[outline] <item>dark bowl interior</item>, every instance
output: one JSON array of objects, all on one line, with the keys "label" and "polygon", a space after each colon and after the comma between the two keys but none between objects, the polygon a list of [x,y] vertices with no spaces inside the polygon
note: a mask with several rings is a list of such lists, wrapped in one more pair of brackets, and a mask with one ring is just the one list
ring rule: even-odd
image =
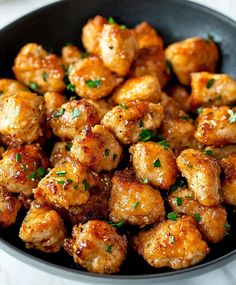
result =
[{"label": "dark bowl interior", "polygon": [[[88,19],[98,14],[106,17],[111,16],[130,27],[132,27],[138,23],[145,20],[155,27],[164,39],[165,45],[192,36],[200,36],[205,37],[209,34],[213,35],[219,46],[222,54],[221,71],[236,77],[236,23],[229,19],[207,8],[189,2],[178,0],[90,0],[83,1],[74,0],[58,2],[38,10],[24,17],[8,26],[0,32],[0,77],[13,77],[12,71],[13,61],[19,49],[28,42],[36,42],[59,54],[61,48],[65,43],[70,42],[80,45],[81,29]],[[228,207],[229,222],[232,226],[230,235],[225,237],[224,241],[216,245],[211,245],[211,252],[200,265],[176,272],[166,268],[160,269],[152,268],[136,254],[131,252],[128,258],[122,267],[120,275],[115,277],[112,282],[117,282],[122,279],[138,282],[144,278],[151,280],[155,278],[164,278],[169,280],[179,274],[183,277],[189,277],[191,273],[195,275],[207,270],[214,269],[232,259],[236,251],[236,233],[235,212],[233,208]],[[32,251],[27,251],[18,237],[18,232],[22,216],[18,217],[18,222],[7,230],[0,230],[0,246],[19,259],[39,267],[42,263],[41,269],[67,277],[76,279],[80,272],[80,280],[101,282],[105,283],[114,276],[107,277],[95,275],[88,273],[83,273],[82,269],[74,264],[69,256],[63,252],[53,255]]]}]

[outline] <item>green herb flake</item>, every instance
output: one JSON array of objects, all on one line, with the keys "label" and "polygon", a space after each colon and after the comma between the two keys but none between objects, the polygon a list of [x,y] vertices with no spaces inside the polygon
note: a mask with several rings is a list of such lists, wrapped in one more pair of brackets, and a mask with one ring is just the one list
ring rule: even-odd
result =
[{"label": "green herb flake", "polygon": [[187,121],[191,118],[187,115],[184,115],[180,117],[180,120]]},{"label": "green herb flake", "polygon": [[194,166],[190,163],[188,163],[187,166],[192,169],[193,167]]},{"label": "green herb flake", "polygon": [[226,229],[230,229],[231,227],[232,226],[228,223],[225,223],[224,226]]},{"label": "green herb flake", "polygon": [[115,161],[118,156],[116,153],[114,154],[113,155],[113,163]]},{"label": "green herb flake", "polygon": [[177,206],[181,206],[182,204],[182,198],[180,197],[178,197],[176,198]]},{"label": "green herb flake", "polygon": [[110,153],[110,150],[109,149],[105,149],[104,152],[105,156],[108,157]]},{"label": "green herb flake", "polygon": [[89,79],[88,81],[87,79],[85,83],[87,87],[92,88],[98,88],[99,87],[101,83],[101,79],[97,79],[93,80]]},{"label": "green herb flake", "polygon": [[143,127],[143,122],[144,121],[140,120],[138,122],[138,127],[141,128]]},{"label": "green herb flake", "polygon": [[230,122],[228,123],[232,123],[236,122],[236,113],[232,110],[228,110],[229,117],[228,121]]},{"label": "green herb flake", "polygon": [[203,107],[199,107],[198,109],[197,107],[197,112],[198,114],[202,113],[204,108]]},{"label": "green herb flake", "polygon": [[70,82],[67,86],[67,90],[72,91],[70,92],[75,92],[75,86],[71,83]]},{"label": "green herb flake", "polygon": [[65,180],[57,180],[57,184],[64,184],[65,182]]},{"label": "green herb flake", "polygon": [[144,142],[149,141],[153,136],[153,135],[152,131],[147,129],[143,129],[139,134],[140,140],[138,141]]},{"label": "green herb flake", "polygon": [[133,205],[134,210],[135,209],[139,206],[140,202],[138,201],[134,203],[136,204]]},{"label": "green herb flake", "polygon": [[213,78],[209,80],[208,81],[206,85],[207,89],[210,89],[213,85],[215,81],[215,79]]},{"label": "green herb flake", "polygon": [[74,109],[71,113],[72,119],[79,117],[81,114],[81,113],[80,109]]},{"label": "green herb flake", "polygon": [[208,149],[204,151],[205,154],[209,156],[215,155],[214,154],[214,152],[212,150]]},{"label": "green herb flake", "polygon": [[39,87],[35,82],[30,82],[29,84],[29,88],[34,91],[36,91],[40,88]]},{"label": "green herb flake", "polygon": [[82,182],[84,186],[86,192],[87,191],[90,189],[90,186],[88,182],[86,182],[88,181],[84,179]]},{"label": "green herb flake", "polygon": [[170,75],[173,69],[171,61],[167,59],[166,62],[166,71],[168,75]]},{"label": "green herb flake", "polygon": [[57,175],[61,177],[66,177],[64,176],[68,173],[64,170],[60,171],[57,171],[56,174]]},{"label": "green herb flake", "polygon": [[165,150],[166,150],[170,148],[170,144],[165,140],[160,140],[162,141],[158,141],[157,143],[162,146],[163,146]]},{"label": "green herb flake", "polygon": [[73,189],[77,190],[78,188],[78,184],[75,184],[73,187]]},{"label": "green herb flake", "polygon": [[48,74],[44,71],[42,75],[44,81],[47,82],[48,76]]},{"label": "green herb flake", "polygon": [[106,222],[112,226],[119,228],[123,226],[125,223],[124,221],[121,221],[117,223],[114,223],[110,221]]},{"label": "green herb flake", "polygon": [[15,158],[16,162],[20,162],[21,160],[21,156],[18,152],[15,156]]},{"label": "green herb flake", "polygon": [[27,172],[27,167],[24,163],[20,163],[20,165],[25,173],[26,170]]},{"label": "green herb flake", "polygon": [[169,243],[171,244],[175,242],[175,239],[173,235],[170,235],[169,238]]},{"label": "green herb flake", "polygon": [[69,142],[65,145],[65,149],[68,151],[70,151],[73,144],[70,142]]},{"label": "green herb flake", "polygon": [[188,199],[194,199],[194,196],[192,195],[186,195],[185,198]]},{"label": "green herb flake", "polygon": [[73,65],[71,64],[69,64],[68,69],[67,67],[66,75],[70,75],[69,74],[72,70],[73,69]]},{"label": "green herb flake", "polygon": [[124,105],[126,104],[119,104],[119,106],[118,104],[119,108],[126,110],[129,108]]},{"label": "green herb flake", "polygon": [[160,159],[157,159],[153,162],[153,166],[156,167],[161,167],[161,164]]},{"label": "green herb flake", "polygon": [[108,18],[108,23],[111,24],[116,24],[115,20],[111,17]]},{"label": "green herb flake", "polygon": [[31,172],[28,176],[28,179],[34,181],[36,178],[36,173],[35,172]]},{"label": "green herb flake", "polygon": [[201,220],[201,216],[198,214],[194,214],[194,219],[198,222],[202,221]]},{"label": "green herb flake", "polygon": [[114,245],[108,245],[106,248],[106,252],[111,253],[112,253],[112,246]]},{"label": "green herb flake", "polygon": [[54,113],[54,117],[57,118],[61,116],[65,113],[65,109],[63,108],[58,111]]},{"label": "green herb flake", "polygon": [[125,30],[127,28],[126,25],[123,24],[119,26],[121,30]]},{"label": "green herb flake", "polygon": [[143,181],[144,184],[148,184],[149,182],[149,181],[146,177]]},{"label": "green herb flake", "polygon": [[177,213],[173,212],[169,212],[167,215],[167,217],[168,219],[173,221],[177,221]]},{"label": "green herb flake", "polygon": [[90,54],[87,52],[83,52],[82,54],[81,52],[80,58],[83,59],[87,58]]},{"label": "green herb flake", "polygon": [[36,171],[36,172],[38,179],[41,179],[45,176],[46,172],[44,168],[43,167],[39,167]]},{"label": "green herb flake", "polygon": [[66,185],[67,184],[69,184],[73,183],[73,180],[68,178],[68,179],[65,180]]},{"label": "green herb flake", "polygon": [[214,36],[209,33],[205,39],[206,42],[209,43],[214,41]]}]

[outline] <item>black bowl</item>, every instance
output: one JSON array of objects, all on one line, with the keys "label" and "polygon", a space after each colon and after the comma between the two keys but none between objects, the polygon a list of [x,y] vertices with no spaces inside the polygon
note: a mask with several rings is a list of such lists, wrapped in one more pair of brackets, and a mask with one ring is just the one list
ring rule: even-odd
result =
[{"label": "black bowl", "polygon": [[[205,37],[209,34],[213,35],[221,50],[222,56],[221,71],[236,77],[236,23],[221,14],[202,6],[181,0],[80,0],[70,0],[55,3],[40,9],[16,21],[0,31],[0,77],[13,76],[12,71],[13,61],[19,49],[28,42],[36,42],[53,51],[60,52],[61,47],[68,41],[80,45],[81,28],[90,17],[99,14],[106,17],[111,16],[130,27],[145,20],[155,27],[164,39],[165,45],[192,36],[200,36]],[[196,266],[178,271],[174,271],[170,269],[155,269],[148,265],[140,256],[131,252],[119,275],[104,276],[85,272],[80,267],[73,264],[72,259],[63,252],[54,255],[44,254],[40,252],[26,250],[24,244],[18,239],[18,231],[22,217],[18,217],[18,222],[7,230],[0,230],[0,248],[22,261],[42,270],[67,278],[95,284],[121,284],[125,282],[131,284],[149,284],[179,278],[188,278],[217,268],[234,259],[236,255],[236,232],[235,213],[233,208],[228,207],[229,221],[232,226],[231,233],[219,244],[211,246],[211,252],[203,262]]]}]

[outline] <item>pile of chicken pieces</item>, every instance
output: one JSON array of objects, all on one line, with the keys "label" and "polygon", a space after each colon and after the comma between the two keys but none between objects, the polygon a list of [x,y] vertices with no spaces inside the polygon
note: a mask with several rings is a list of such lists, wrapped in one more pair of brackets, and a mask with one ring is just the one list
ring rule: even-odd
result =
[{"label": "pile of chicken pieces", "polygon": [[[236,101],[236,81],[226,74],[214,74],[220,54],[212,37],[205,38],[195,37],[171,44],[164,50],[162,39],[148,23],[144,22],[131,29],[119,24],[112,18],[106,19],[99,15],[88,21],[82,30],[82,40],[86,53],[71,44],[63,47],[61,57],[48,52],[35,42],[24,45],[15,59],[13,69],[16,79],[0,79],[0,156],[0,226],[5,228],[15,223],[19,211],[23,207],[29,209],[19,230],[19,236],[28,249],[33,248],[48,253],[56,253],[64,248],[73,258],[74,262],[91,272],[110,274],[118,272],[126,257],[128,245],[145,259],[152,266],[159,268],[167,266],[176,269],[185,268],[201,262],[210,251],[209,246],[222,240],[230,229],[224,204],[236,205],[236,108],[232,107]],[[128,238],[119,231],[122,225],[140,228],[137,234]],[[53,136],[55,141],[50,158],[44,151]],[[73,95],[69,97],[62,93],[67,89]],[[166,214],[167,205],[172,210]],[[74,228],[68,231],[68,223]]]}]

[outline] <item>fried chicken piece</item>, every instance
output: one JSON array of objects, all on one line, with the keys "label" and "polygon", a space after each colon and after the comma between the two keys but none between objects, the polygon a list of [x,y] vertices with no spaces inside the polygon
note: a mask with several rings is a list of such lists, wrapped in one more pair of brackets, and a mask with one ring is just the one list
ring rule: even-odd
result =
[{"label": "fried chicken piece", "polygon": [[72,64],[80,60],[83,54],[82,53],[76,46],[72,45],[67,45],[62,48],[62,61],[65,67],[67,68]]},{"label": "fried chicken piece", "polygon": [[6,94],[7,93],[14,93],[18,91],[25,91],[26,87],[22,84],[16,80],[10,79],[9,79],[3,78],[5,79],[0,79],[0,94],[1,96]]},{"label": "fried chicken piece", "polygon": [[69,153],[72,146],[72,143],[68,141],[66,142],[56,142],[53,147],[50,158],[50,161],[53,166],[54,167],[57,163],[58,162],[62,159],[65,159],[68,155],[69,157]]},{"label": "fried chicken piece", "polygon": [[49,117],[63,105],[67,101],[65,96],[59,93],[55,92],[46,92],[44,95],[45,104],[46,112],[47,117]]}]

